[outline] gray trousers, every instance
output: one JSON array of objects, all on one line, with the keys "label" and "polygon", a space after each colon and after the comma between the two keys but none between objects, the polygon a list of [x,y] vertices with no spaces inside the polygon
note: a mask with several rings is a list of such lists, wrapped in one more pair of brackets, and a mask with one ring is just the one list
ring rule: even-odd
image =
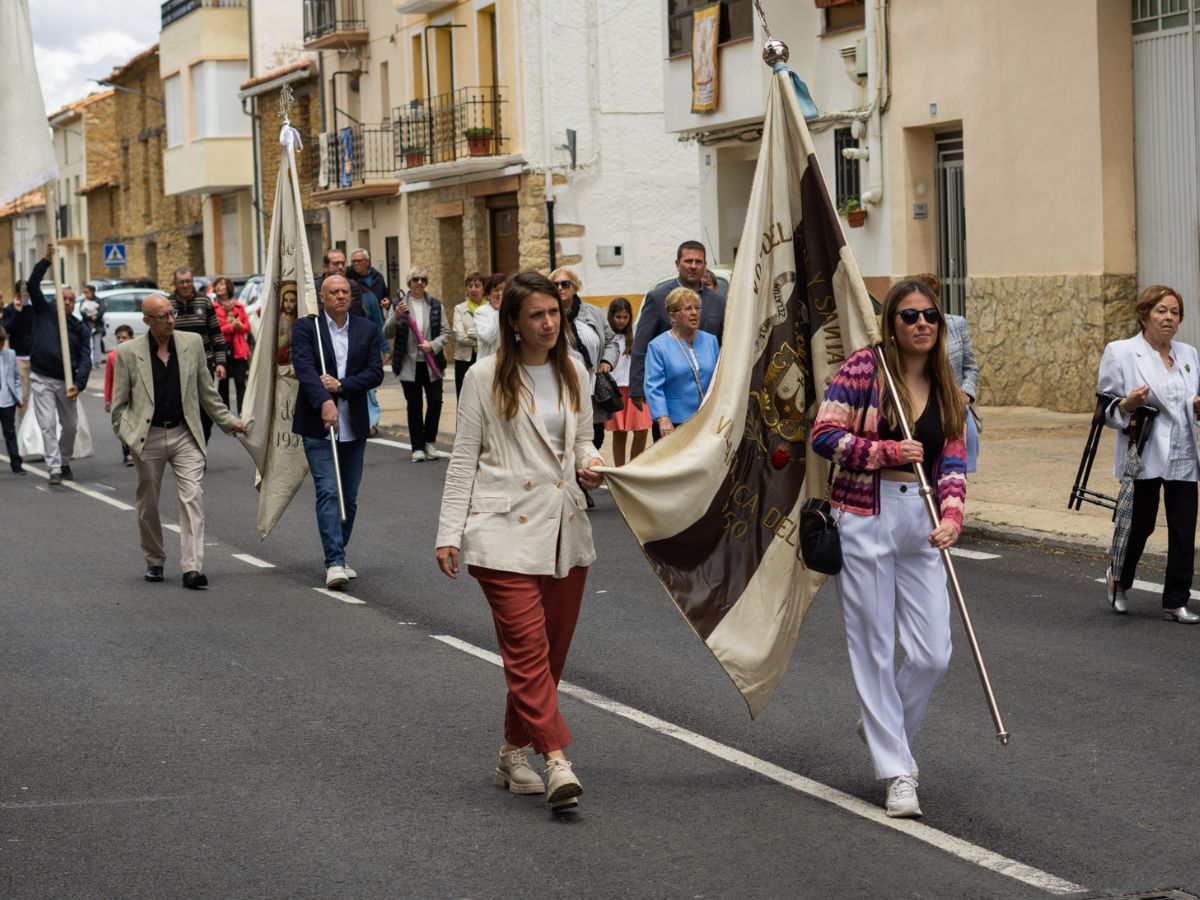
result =
[{"label": "gray trousers", "polygon": [[181,572],[200,571],[203,565],[204,547],[204,516],[202,482],[206,457],[185,424],[171,429],[151,427],[140,455],[133,454],[138,480],[136,491],[137,513],[142,549],[148,566],[164,566],[165,559],[159,503],[162,480],[167,464],[173,469],[178,498],[181,545]]},{"label": "gray trousers", "polygon": [[[52,473],[61,473],[63,466],[70,463],[75,443],[78,418],[77,401],[68,400],[64,380],[45,377],[31,371],[30,382],[33,409],[43,438],[43,457],[48,470]],[[57,430],[61,423],[61,437]]]}]

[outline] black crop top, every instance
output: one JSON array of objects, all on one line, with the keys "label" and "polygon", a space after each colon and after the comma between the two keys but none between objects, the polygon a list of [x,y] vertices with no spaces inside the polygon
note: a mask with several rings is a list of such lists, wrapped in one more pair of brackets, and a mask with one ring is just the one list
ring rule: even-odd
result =
[{"label": "black crop top", "polygon": [[[913,437],[924,446],[924,460],[923,465],[930,483],[934,482],[934,467],[943,451],[945,439],[940,413],[940,407],[936,390],[931,388],[925,408],[913,429]],[[881,440],[901,441],[904,436],[899,429],[891,427],[886,418],[881,416],[879,436]],[[916,471],[911,468],[912,464],[901,464],[890,468],[899,471]]]}]

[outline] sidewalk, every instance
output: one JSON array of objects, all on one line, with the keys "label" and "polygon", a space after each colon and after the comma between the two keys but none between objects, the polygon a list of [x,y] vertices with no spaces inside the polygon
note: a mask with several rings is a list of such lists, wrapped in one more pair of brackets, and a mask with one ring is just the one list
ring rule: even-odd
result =
[{"label": "sidewalk", "polygon": [[[1105,556],[1112,537],[1111,511],[1085,503],[1081,511],[1067,510],[1067,500],[1077,472],[1092,414],[1065,414],[1032,407],[979,407],[984,424],[978,471],[969,477],[966,524],[968,534],[1013,542],[1033,542],[1046,546]],[[382,410],[381,428],[392,433],[406,433],[406,409],[401,386],[389,375],[378,394]],[[1112,431],[1105,431],[1088,486],[1115,497],[1118,483],[1112,473]],[[440,440],[447,446],[453,443],[456,407],[452,376],[446,378]],[[1165,521],[1160,510],[1159,524],[1146,545],[1146,560],[1161,565],[1167,552]],[[602,450],[607,463],[612,463],[608,441]]]}]

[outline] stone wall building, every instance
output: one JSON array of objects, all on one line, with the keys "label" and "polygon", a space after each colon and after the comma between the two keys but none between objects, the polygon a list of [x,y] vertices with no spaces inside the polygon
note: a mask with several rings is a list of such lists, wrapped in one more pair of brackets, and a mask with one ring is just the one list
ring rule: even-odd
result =
[{"label": "stone wall building", "polygon": [[[808,126],[834,203],[858,202],[868,214],[863,226],[843,228],[869,288],[880,299],[894,281],[910,273],[935,272],[942,281],[944,306],[967,317],[981,372],[979,401],[1078,411],[1092,408],[1099,357],[1106,341],[1131,335],[1137,284],[1158,277],[1138,270],[1134,207],[1134,102],[1130,4],[1116,0],[989,0],[883,4],[855,0],[809,3],[762,0],[772,32],[790,46],[789,67],[805,79],[821,115]],[[758,151],[769,73],[760,56],[765,34],[746,4],[722,3],[718,109],[692,113],[691,11],[661,0],[660,15],[669,26],[664,45],[668,130],[694,139],[702,180],[702,229],[718,261],[730,264],[739,242]],[[1188,175],[1175,181],[1194,184],[1194,161]],[[1191,74],[1175,78],[1171,84],[1192,84]],[[1195,203],[1185,215],[1196,225]]]},{"label": "stone wall building", "polygon": [[[165,122],[162,94],[157,45],[137,55],[109,75],[106,81],[120,88],[111,97],[88,106],[86,115],[96,117],[87,123],[100,133],[105,122],[111,122],[113,157],[106,168],[102,151],[89,156],[88,183],[79,190],[88,198],[88,260],[92,277],[128,276],[153,278],[162,289],[170,289],[173,269],[186,264],[198,274],[205,272],[201,197],[186,195],[167,196],[164,191],[163,153]],[[126,250],[127,267],[120,270],[104,267],[103,244],[124,243]]]},{"label": "stone wall building", "polygon": [[257,172],[256,189],[265,252],[270,234],[273,203],[283,155],[283,147],[279,139],[283,122],[280,116],[280,95],[286,85],[292,91],[294,104],[290,114],[291,125],[299,132],[303,147],[296,154],[296,164],[309,248],[316,271],[329,239],[325,227],[327,212],[325,207],[313,199],[318,153],[317,137],[320,132],[320,105],[316,67],[306,59],[262,74],[243,83],[238,96],[252,99],[255,118]]}]

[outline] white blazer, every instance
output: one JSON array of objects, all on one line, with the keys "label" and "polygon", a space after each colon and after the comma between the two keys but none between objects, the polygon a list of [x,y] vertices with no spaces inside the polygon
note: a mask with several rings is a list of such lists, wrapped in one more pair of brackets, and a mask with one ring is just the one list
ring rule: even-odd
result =
[{"label": "white blazer", "polygon": [[[1170,374],[1163,365],[1159,355],[1140,333],[1131,338],[1109,343],[1104,350],[1099,371],[1098,390],[1122,397],[1143,384],[1149,387],[1148,404],[1160,409],[1142,455],[1143,471],[1139,478],[1161,478],[1167,467],[1172,422],[1186,423],[1192,427],[1192,447],[1200,464],[1200,449],[1195,438],[1196,421],[1192,409],[1192,400],[1200,391],[1200,359],[1195,348],[1179,341],[1172,341],[1171,352],[1177,367],[1182,367],[1188,386],[1182,407],[1177,400],[1174,405],[1168,403],[1167,392]],[[1128,436],[1118,432],[1115,443],[1114,474],[1118,479],[1122,476],[1123,464],[1128,445]],[[1115,403],[1108,408],[1106,419],[1109,426],[1118,429],[1128,428],[1131,416],[1121,414]]]},{"label": "white blazer", "polygon": [[592,412],[587,373],[581,363],[573,360],[580,386],[580,410],[565,416],[564,452],[561,459],[552,448],[541,415],[532,409],[533,380],[521,369],[525,389],[518,412],[511,421],[504,419],[493,397],[492,386],[498,358],[493,355],[478,361],[467,373],[458,403],[457,432],[445,482],[436,545],[460,548],[463,564],[525,574],[565,577],[572,567],[590,565],[596,558],[584,495],[576,482],[575,472],[600,456],[592,444]]}]

